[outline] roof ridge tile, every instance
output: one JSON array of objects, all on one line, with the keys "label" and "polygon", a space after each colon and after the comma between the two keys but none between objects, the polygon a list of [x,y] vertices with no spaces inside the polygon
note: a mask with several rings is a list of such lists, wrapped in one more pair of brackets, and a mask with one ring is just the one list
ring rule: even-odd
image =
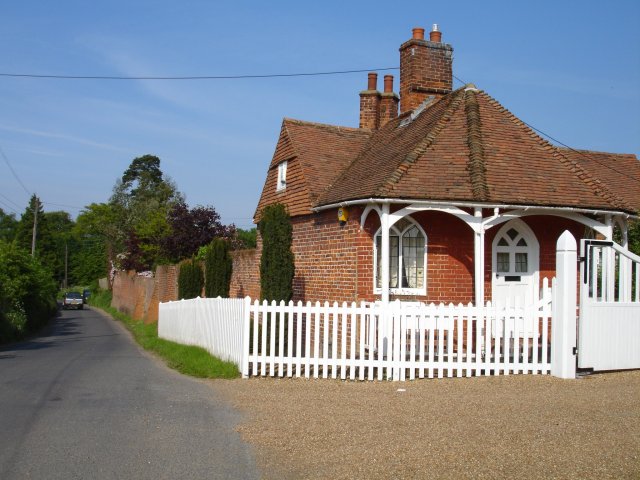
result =
[{"label": "roof ridge tile", "polygon": [[465,100],[465,111],[467,123],[467,142],[469,149],[469,160],[467,166],[471,181],[473,195],[476,200],[485,201],[489,200],[489,190],[487,182],[486,173],[485,156],[482,137],[480,111],[476,95],[477,90],[467,89],[464,94]]}]

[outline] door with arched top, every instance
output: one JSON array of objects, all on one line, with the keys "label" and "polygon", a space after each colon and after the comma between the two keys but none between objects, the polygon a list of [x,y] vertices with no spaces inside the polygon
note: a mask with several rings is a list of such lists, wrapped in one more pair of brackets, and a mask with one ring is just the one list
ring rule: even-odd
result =
[{"label": "door with arched top", "polygon": [[538,289],[539,275],[539,244],[533,231],[522,220],[516,219],[508,222],[500,229],[493,242],[492,249],[492,302],[504,305],[508,302],[512,306],[517,303],[521,306],[531,304],[537,299],[536,293]]}]

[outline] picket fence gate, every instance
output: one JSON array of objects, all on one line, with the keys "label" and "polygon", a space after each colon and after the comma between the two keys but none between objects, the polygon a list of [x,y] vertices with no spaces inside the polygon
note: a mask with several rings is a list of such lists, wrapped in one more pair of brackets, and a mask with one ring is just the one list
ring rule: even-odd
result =
[{"label": "picket fence gate", "polygon": [[611,241],[582,239],[581,244],[580,299],[580,314],[578,342],[578,364],[580,368],[590,368],[594,370],[611,370],[640,368],[640,257]]}]

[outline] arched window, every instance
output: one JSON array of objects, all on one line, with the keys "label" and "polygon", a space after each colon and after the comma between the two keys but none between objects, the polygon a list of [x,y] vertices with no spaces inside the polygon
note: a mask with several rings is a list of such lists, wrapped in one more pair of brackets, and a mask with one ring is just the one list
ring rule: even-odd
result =
[{"label": "arched window", "polygon": [[[389,287],[392,293],[399,294],[426,294],[426,262],[427,240],[425,233],[418,225],[407,219],[401,219],[390,229],[389,256],[390,271],[389,276]],[[377,294],[382,287],[381,255],[382,251],[382,233],[379,229],[375,237],[374,248],[375,270],[374,286]]]},{"label": "arched window", "polygon": [[523,234],[515,228],[509,228],[505,233],[500,236],[495,246],[496,258],[496,272],[504,274],[509,274],[528,273],[530,270],[529,246]]}]

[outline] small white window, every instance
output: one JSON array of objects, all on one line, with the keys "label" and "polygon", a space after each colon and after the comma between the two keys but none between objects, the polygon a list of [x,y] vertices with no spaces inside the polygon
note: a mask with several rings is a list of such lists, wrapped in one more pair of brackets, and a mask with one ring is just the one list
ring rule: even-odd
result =
[{"label": "small white window", "polygon": [[276,190],[279,191],[283,190],[287,187],[286,186],[287,161],[284,161],[278,164],[278,173],[277,186]]}]

